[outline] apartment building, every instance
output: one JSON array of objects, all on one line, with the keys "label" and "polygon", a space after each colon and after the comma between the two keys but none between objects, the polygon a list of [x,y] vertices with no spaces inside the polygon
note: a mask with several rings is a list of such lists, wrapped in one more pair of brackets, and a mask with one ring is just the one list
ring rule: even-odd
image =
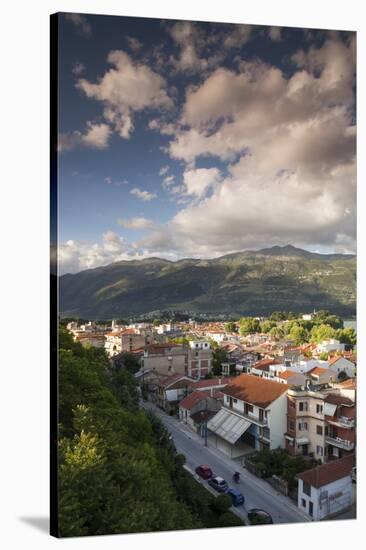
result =
[{"label": "apartment building", "polygon": [[250,448],[258,450],[266,449],[273,449],[284,446],[284,433],[286,429],[286,399],[287,385],[246,374],[241,374],[221,390],[224,395],[223,408],[209,421],[207,426],[212,435],[216,447],[233,458],[243,456]]},{"label": "apartment building", "polygon": [[355,400],[349,397],[344,396],[340,390],[331,389],[319,391],[307,389],[303,386],[289,388],[287,396],[287,430],[285,434],[287,452],[292,455],[309,455],[324,462],[336,458],[340,458],[355,451]]}]

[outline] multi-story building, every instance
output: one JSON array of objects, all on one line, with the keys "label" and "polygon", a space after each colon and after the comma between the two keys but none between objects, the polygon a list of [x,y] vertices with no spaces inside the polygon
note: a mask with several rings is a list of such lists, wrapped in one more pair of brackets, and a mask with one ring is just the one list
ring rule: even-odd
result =
[{"label": "multi-story building", "polygon": [[145,372],[148,370],[153,370],[159,374],[163,374],[167,376],[177,374],[188,375],[188,347],[184,345],[168,343],[164,343],[160,344],[152,344],[147,347],[141,360],[142,368]]},{"label": "multi-story building", "polygon": [[324,414],[324,394],[316,391],[311,391],[303,386],[289,389],[287,397],[287,430],[285,435],[287,452],[292,455],[296,455],[300,454],[305,456],[309,455],[324,461],[325,455],[325,426],[326,426]]},{"label": "multi-story building", "polygon": [[324,462],[335,458],[339,458],[353,452],[355,448],[355,400],[342,395],[341,391],[332,389],[317,391],[311,390],[303,387],[293,387],[288,390],[287,401],[287,430],[285,435],[286,443],[286,448],[291,455],[301,454],[305,456],[309,455]]},{"label": "multi-story building", "polygon": [[356,409],[354,400],[339,393],[331,393],[325,397],[325,409],[326,431],[325,440],[328,460],[344,457],[350,454],[354,453],[356,441]]},{"label": "multi-story building", "polygon": [[105,343],[105,349],[109,356],[112,357],[122,352],[131,352],[149,345],[153,340],[153,336],[152,332],[146,331],[137,331],[134,329],[126,329],[121,331],[111,332],[106,334]]},{"label": "multi-story building", "polygon": [[188,376],[199,379],[204,377],[211,372],[212,364],[212,352],[209,341],[189,341],[188,358]]},{"label": "multi-story building", "polygon": [[286,399],[287,385],[246,374],[241,374],[221,390],[224,395],[223,407],[208,423],[208,428],[215,437],[215,445],[223,452],[232,457],[242,456],[248,451],[248,447],[258,450],[266,449],[273,449],[284,446],[284,434],[286,430]]}]

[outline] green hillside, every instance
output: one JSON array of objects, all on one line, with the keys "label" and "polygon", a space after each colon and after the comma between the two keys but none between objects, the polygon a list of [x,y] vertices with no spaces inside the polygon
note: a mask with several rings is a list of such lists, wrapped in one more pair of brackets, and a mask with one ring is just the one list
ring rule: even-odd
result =
[{"label": "green hillside", "polygon": [[291,246],[285,246],[256,251],[249,251],[232,254],[211,260],[187,259],[174,262],[157,258],[120,262],[74,274],[67,274],[60,277],[60,313],[65,316],[79,316],[91,318],[109,318],[136,315],[158,310],[186,310],[202,313],[215,312],[244,315],[265,315],[277,310],[300,312],[315,309],[326,309],[343,316],[354,315],[356,307],[356,256],[335,254],[328,255],[311,253]]}]

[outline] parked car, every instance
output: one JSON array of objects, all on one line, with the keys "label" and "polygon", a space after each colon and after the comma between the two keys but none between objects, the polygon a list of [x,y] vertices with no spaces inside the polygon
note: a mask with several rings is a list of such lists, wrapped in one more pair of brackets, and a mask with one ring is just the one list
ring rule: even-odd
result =
[{"label": "parked car", "polygon": [[261,509],[253,508],[248,511],[248,518],[250,522],[250,524],[273,524],[273,520],[270,514],[267,512]]},{"label": "parked car", "polygon": [[205,465],[201,465],[196,468],[195,471],[200,477],[207,480],[213,477],[213,473],[211,469],[208,465],[204,464]]},{"label": "parked car", "polygon": [[222,477],[216,476],[208,480],[209,485],[214,488],[217,492],[224,493],[228,490],[228,484]]},{"label": "parked car", "polygon": [[229,488],[227,492],[227,493],[232,499],[234,507],[235,506],[239,506],[244,504],[245,500],[244,496],[239,490],[231,488]]}]

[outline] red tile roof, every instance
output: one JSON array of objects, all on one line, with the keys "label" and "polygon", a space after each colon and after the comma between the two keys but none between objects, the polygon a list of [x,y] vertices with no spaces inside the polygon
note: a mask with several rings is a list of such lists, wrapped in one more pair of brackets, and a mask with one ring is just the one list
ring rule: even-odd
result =
[{"label": "red tile roof", "polygon": [[206,400],[208,396],[207,396],[206,392],[194,391],[188,395],[181,401],[179,406],[188,410],[189,410],[194,407],[197,403],[203,400]]},{"label": "red tile roof", "polygon": [[329,371],[330,370],[325,368],[319,367],[315,367],[309,371],[308,374],[315,375],[321,375]]},{"label": "red tile roof", "polygon": [[355,455],[349,455],[349,456],[321,465],[297,475],[296,477],[302,480],[312,486],[318,488],[350,475],[352,469],[355,464]]},{"label": "red tile roof", "polygon": [[286,380],[292,377],[297,375],[298,373],[291,371],[287,370],[289,371],[284,371],[278,374],[278,378],[279,377],[283,379]]},{"label": "red tile roof", "polygon": [[265,408],[288,390],[287,385],[281,383],[250,375],[245,374],[241,374],[221,391],[225,394],[237,398],[250,404],[253,404],[261,408]]},{"label": "red tile roof", "polygon": [[354,405],[354,401],[353,401],[347,397],[345,397],[339,394],[331,393],[326,396],[325,401],[326,402],[336,405],[352,406]]}]

